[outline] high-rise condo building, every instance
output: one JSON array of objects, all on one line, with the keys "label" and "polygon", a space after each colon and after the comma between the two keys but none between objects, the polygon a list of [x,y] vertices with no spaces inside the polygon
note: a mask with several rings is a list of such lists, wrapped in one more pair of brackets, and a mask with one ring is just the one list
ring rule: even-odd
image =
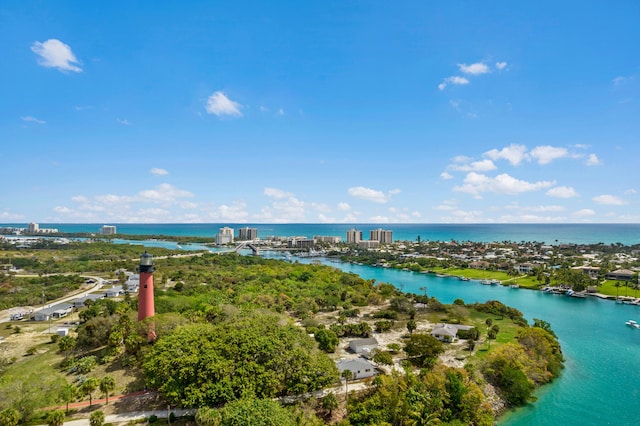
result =
[{"label": "high-rise condo building", "polygon": [[117,229],[116,226],[107,225],[103,225],[100,231],[100,234],[105,235],[113,235],[117,233]]},{"label": "high-rise condo building", "polygon": [[27,232],[30,233],[38,233],[40,229],[39,228],[39,224],[31,222],[31,223],[28,224]]},{"label": "high-rise condo building", "polygon": [[234,229],[229,227],[222,227],[224,228],[220,228],[219,232],[216,236],[216,244],[219,245],[229,244],[233,242],[234,238]]},{"label": "high-rise condo building", "polygon": [[256,240],[258,237],[258,232],[257,228],[252,228],[246,227],[244,228],[240,228],[238,234],[238,240],[244,241],[251,240]]},{"label": "high-rise condo building", "polygon": [[355,228],[351,228],[353,229],[348,230],[346,236],[346,240],[347,244],[358,244],[363,238],[363,234],[361,230],[356,230]]},{"label": "high-rise condo building", "polygon": [[382,228],[378,228],[378,229],[370,231],[370,240],[378,241],[382,244],[389,244],[393,242],[392,234],[392,230],[383,230]]}]

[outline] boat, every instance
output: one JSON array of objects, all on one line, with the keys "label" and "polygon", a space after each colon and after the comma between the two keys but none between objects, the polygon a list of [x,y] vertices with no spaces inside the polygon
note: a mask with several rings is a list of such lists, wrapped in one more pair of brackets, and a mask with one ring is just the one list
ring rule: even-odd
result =
[{"label": "boat", "polygon": [[637,329],[640,328],[640,324],[633,320],[629,320],[625,322],[625,324]]},{"label": "boat", "polygon": [[460,279],[458,280],[465,281],[470,281],[470,278],[462,276],[458,277]]},{"label": "boat", "polygon": [[486,279],[482,279],[484,280],[481,280],[481,284],[484,285],[490,285],[492,284],[490,280]]},{"label": "boat", "polygon": [[501,281],[496,279],[492,279],[491,281],[490,279],[490,284],[492,285],[496,285],[501,284]]},{"label": "boat", "polygon": [[519,284],[512,284],[511,283],[510,288],[515,288],[515,289],[519,288]]}]

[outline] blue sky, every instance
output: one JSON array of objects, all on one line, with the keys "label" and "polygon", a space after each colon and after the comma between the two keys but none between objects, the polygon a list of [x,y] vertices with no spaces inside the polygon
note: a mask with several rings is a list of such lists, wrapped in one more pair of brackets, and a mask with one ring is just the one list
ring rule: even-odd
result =
[{"label": "blue sky", "polygon": [[312,223],[525,223],[640,222],[640,1],[478,1],[347,1],[269,2],[247,1],[134,2],[114,1],[101,3],[10,1],[0,4],[0,40],[4,57],[0,75],[0,222],[157,223],[185,222]]}]

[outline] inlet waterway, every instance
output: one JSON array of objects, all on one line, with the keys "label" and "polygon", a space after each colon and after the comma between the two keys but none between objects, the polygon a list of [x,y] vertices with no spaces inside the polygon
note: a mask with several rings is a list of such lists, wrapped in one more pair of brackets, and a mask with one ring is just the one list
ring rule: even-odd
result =
[{"label": "inlet waterway", "polygon": [[[530,290],[496,286],[481,285],[478,281],[461,281],[454,277],[439,277],[434,275],[323,260],[323,263],[377,282],[391,283],[405,292],[421,294],[425,285],[429,294],[444,303],[451,303],[459,297],[468,303],[498,300],[521,311],[531,324],[534,317],[549,321],[559,338],[566,361],[562,375],[552,383],[543,387],[536,393],[537,401],[523,408],[508,412],[500,420],[500,425],[517,426],[552,425],[634,425],[640,424],[640,405],[637,400],[640,395],[640,331],[625,325],[625,321],[632,319],[640,320],[640,306],[617,304],[613,301],[594,298],[582,299]],[[312,262],[307,257],[299,262]]]}]

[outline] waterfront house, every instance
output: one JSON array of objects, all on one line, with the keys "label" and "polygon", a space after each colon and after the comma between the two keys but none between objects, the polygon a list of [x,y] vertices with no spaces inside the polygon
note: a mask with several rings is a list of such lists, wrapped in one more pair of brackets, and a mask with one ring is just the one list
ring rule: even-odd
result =
[{"label": "waterfront house", "polygon": [[606,274],[606,279],[610,280],[631,281],[632,281],[634,273],[633,271],[626,269],[617,269],[619,270],[612,271]]}]

